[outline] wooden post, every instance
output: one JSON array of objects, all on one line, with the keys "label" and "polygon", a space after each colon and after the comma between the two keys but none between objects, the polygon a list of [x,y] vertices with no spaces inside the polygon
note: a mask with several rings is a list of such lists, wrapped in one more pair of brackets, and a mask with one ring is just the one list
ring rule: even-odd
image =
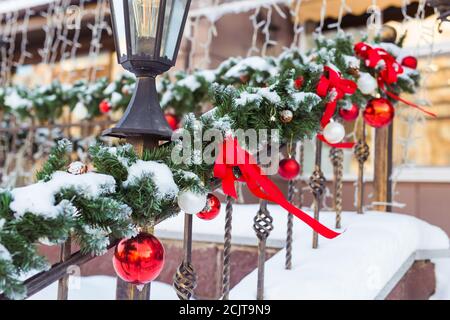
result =
[{"label": "wooden post", "polygon": [[[61,278],[59,280],[58,285],[58,289],[57,300],[67,300],[68,298],[68,285],[69,275],[66,269],[66,274]],[[68,260],[71,256],[71,238],[69,235],[69,238],[61,245],[60,258],[60,262],[64,262]]]},{"label": "wooden post", "polygon": [[388,185],[389,181],[388,168],[388,152],[389,154],[388,145],[389,127],[380,128],[375,129],[375,141],[374,164],[374,210],[381,211],[386,211],[387,207],[385,204],[388,200]]},{"label": "wooden post", "polygon": [[[388,128],[388,136],[387,141],[388,139],[387,147],[388,151],[387,160],[387,178],[386,182],[387,196],[386,194],[387,203],[391,203],[393,199],[392,188],[392,183],[391,179],[393,167],[393,142],[394,122],[392,122]],[[392,208],[391,204],[386,206],[386,211],[388,212],[392,212]]]},{"label": "wooden post", "polygon": [[[142,286],[138,286],[124,281],[118,277],[117,279],[116,294],[116,300],[149,300],[150,294],[151,283]],[[137,136],[127,138],[128,142],[133,145],[135,152],[141,157],[145,149],[154,148],[158,146],[158,140],[154,138],[146,138]],[[153,226],[146,226],[144,230],[148,233],[153,234]]]}]

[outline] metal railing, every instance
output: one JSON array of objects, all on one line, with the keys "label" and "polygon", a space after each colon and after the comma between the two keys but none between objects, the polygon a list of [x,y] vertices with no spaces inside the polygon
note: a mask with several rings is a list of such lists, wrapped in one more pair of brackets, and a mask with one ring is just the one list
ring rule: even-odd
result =
[{"label": "metal railing", "polygon": [[[72,253],[70,240],[61,245],[60,262],[52,266],[50,270],[39,273],[25,281],[27,296],[31,296],[58,280],[58,300],[66,300],[68,296],[68,275],[67,271],[70,267],[80,266],[96,257],[89,255],[85,255],[80,252]],[[195,290],[197,283],[197,276],[192,260],[192,215],[186,214],[184,221],[183,258],[173,278],[173,283],[177,296],[182,300],[188,300],[195,296]],[[267,200],[262,200],[254,219],[253,228],[258,240],[257,285],[257,299],[264,300],[264,288],[266,252],[266,242],[273,228],[273,219],[267,208]],[[232,233],[233,200],[229,195],[226,199],[226,208],[222,272],[222,300],[228,300],[230,294],[232,247],[231,243]],[[314,197],[314,217],[319,220],[322,199],[325,188],[325,179],[321,169],[322,155],[322,141],[316,140],[315,167],[308,184]],[[334,175],[333,194],[336,213],[336,228],[341,228],[343,151],[333,148],[330,152]],[[357,205],[357,211],[362,214],[363,202],[363,178],[364,164],[370,154],[366,140],[365,127],[363,126],[360,138],[354,149],[355,156],[358,161],[359,167]],[[150,285],[146,286],[145,290],[136,291],[136,286],[118,281],[116,299],[148,299],[150,295]],[[292,269],[293,216],[288,212],[286,239],[286,246],[285,269]],[[295,197],[301,197],[302,188],[295,188],[296,181],[292,180],[288,182],[287,198],[291,203]],[[110,120],[94,123],[78,123],[63,125],[53,125],[49,127],[65,128],[86,126],[90,127],[110,125]],[[39,127],[20,127],[15,126],[7,129],[11,135],[24,130],[33,130]],[[314,231],[313,236],[312,247],[316,249],[320,246],[318,234]],[[304,151],[303,144],[300,148],[300,161],[303,166]],[[109,248],[114,247],[118,241],[113,239]],[[217,181],[214,187],[219,187],[220,183]],[[156,221],[155,226],[162,221]],[[6,299],[3,295],[0,299]]]}]

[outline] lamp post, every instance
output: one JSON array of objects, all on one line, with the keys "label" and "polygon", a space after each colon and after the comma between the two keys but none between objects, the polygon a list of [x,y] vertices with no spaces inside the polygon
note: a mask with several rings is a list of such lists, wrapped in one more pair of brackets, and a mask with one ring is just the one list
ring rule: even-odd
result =
[{"label": "lamp post", "polygon": [[170,69],[175,64],[191,0],[110,0],[112,17],[112,23],[118,62],[127,70],[136,75],[137,79],[136,88],[129,105],[121,119],[116,126],[105,131],[104,135],[122,138],[137,137],[146,138],[150,137],[162,140],[170,140],[172,131],[165,119],[158,100],[155,82],[155,77]]},{"label": "lamp post", "polygon": [[[102,135],[127,139],[134,147],[138,154],[142,154],[143,149],[157,147],[160,140],[171,140],[172,131],[165,118],[160,106],[156,89],[155,78],[175,65],[191,0],[110,0],[113,32],[118,61],[125,69],[136,75],[137,79],[135,90],[128,106],[123,116],[115,126],[104,131]],[[135,285],[124,282],[118,278],[116,299],[139,300],[148,300],[150,295],[150,283],[139,289]],[[153,233],[153,225],[150,221],[149,226],[143,226],[147,232]]]}]

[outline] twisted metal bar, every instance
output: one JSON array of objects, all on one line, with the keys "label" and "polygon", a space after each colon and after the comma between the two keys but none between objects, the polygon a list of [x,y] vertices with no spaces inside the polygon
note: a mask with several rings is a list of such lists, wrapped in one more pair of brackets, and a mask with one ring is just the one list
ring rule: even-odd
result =
[{"label": "twisted metal bar", "polygon": [[[287,226],[286,243],[285,250],[286,248],[285,263],[285,269],[289,270],[292,269],[292,252],[293,230],[293,216],[292,214],[288,212],[287,215]],[[288,196],[287,198],[289,202],[293,202],[292,201],[294,197],[294,187],[295,183],[292,179],[288,183]]]},{"label": "twisted metal bar", "polygon": [[363,121],[361,137],[358,141],[354,148],[354,153],[357,159],[358,163],[358,175],[357,188],[358,192],[357,201],[357,213],[361,214],[363,213],[364,195],[364,163],[368,160],[370,153],[369,147],[366,141],[365,123]]},{"label": "twisted metal bar", "polygon": [[258,269],[257,292],[257,300],[263,300],[264,296],[264,278],[266,250],[266,240],[270,234],[273,229],[273,219],[270,214],[267,208],[267,200],[260,200],[260,207],[254,219],[253,228],[259,241],[258,246]]},{"label": "twisted metal bar", "polygon": [[[321,155],[322,143],[318,138],[316,141],[315,168],[310,178],[309,185],[311,189],[314,196],[314,219],[319,220],[321,200],[323,194],[325,190],[325,184],[326,180],[321,170]],[[318,234],[315,230],[313,233],[313,239],[312,246],[314,249],[318,248]]]},{"label": "twisted metal bar", "polygon": [[180,264],[174,277],[174,281],[173,285],[176,291],[176,293],[180,300],[189,300],[194,294],[194,290],[196,287],[197,278],[192,263],[187,261],[182,260],[184,261]]},{"label": "twisted metal bar", "polygon": [[185,214],[184,233],[184,256],[183,260],[179,266],[174,276],[173,285],[178,296],[180,300],[189,300],[194,294],[194,290],[197,284],[197,277],[194,268],[192,264],[192,224],[193,216],[190,214]]},{"label": "twisted metal bar", "polygon": [[230,282],[230,273],[231,243],[232,219],[232,214],[233,210],[232,203],[232,197],[227,196],[226,201],[226,206],[225,229],[224,239],[223,260],[223,268],[222,291],[222,300],[229,300]]},{"label": "twisted metal bar", "polygon": [[344,154],[342,149],[336,148],[330,148],[330,158],[333,166],[334,178],[334,208],[336,212],[336,223],[335,225],[337,229],[341,228],[342,199],[343,189],[343,162]]},{"label": "twisted metal bar", "polygon": [[[286,248],[285,263],[285,269],[290,270],[292,267],[292,252],[293,230],[293,216],[289,211],[287,214],[287,224],[286,241],[285,250]],[[291,203],[293,202],[296,190],[295,186],[296,182],[295,180],[289,180],[288,185],[288,193],[287,200]],[[292,156],[295,157],[295,150],[293,150]],[[301,151],[300,157],[304,156],[302,151]],[[300,170],[302,170],[302,164],[300,164]],[[298,173],[301,175],[301,172]]]}]

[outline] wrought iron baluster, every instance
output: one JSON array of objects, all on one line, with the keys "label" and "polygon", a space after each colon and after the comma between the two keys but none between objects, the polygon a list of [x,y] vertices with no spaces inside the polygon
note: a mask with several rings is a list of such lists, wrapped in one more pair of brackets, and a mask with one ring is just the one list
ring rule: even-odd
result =
[{"label": "wrought iron baluster", "polygon": [[192,264],[192,224],[193,216],[190,214],[185,214],[184,231],[184,255],[183,260],[179,266],[174,276],[174,280],[173,285],[180,300],[189,300],[194,294],[194,290],[197,284],[197,277],[194,268]]},{"label": "wrought iron baluster", "polygon": [[223,260],[223,267],[222,290],[222,300],[229,300],[230,282],[230,271],[231,271],[230,267],[231,261],[230,262],[231,254],[231,242],[232,220],[232,214],[233,210],[232,201],[232,197],[227,196],[226,201],[226,206],[225,229],[224,239]]},{"label": "wrought iron baluster", "polygon": [[357,199],[357,213],[361,214],[363,213],[364,199],[364,163],[368,160],[370,153],[369,147],[366,141],[366,127],[363,121],[361,136],[356,145],[354,149],[354,153],[357,159],[358,163],[358,175],[357,188],[358,192]]},{"label": "wrought iron baluster", "polygon": [[[288,212],[287,215],[287,222],[286,243],[285,248],[286,252],[285,259],[285,269],[290,270],[292,267],[292,252],[293,230],[293,215]],[[296,192],[301,193],[301,187],[297,190],[295,186],[297,182],[296,180],[289,180],[288,185],[288,198],[287,196],[288,201],[292,203]],[[303,145],[300,145],[300,169],[299,176],[301,177],[302,173],[303,161]],[[291,155],[295,157],[295,150],[293,150]],[[302,194],[299,194],[300,199]]]},{"label": "wrought iron baluster", "polygon": [[342,199],[343,187],[343,160],[344,154],[342,149],[338,148],[330,148],[330,158],[333,166],[334,180],[334,208],[336,212],[336,220],[335,225],[337,229],[341,228]]},{"label": "wrought iron baluster", "polygon": [[[292,214],[288,212],[287,215],[287,226],[286,243],[285,247],[286,251],[285,262],[285,269],[291,270],[292,266],[292,252],[293,230],[293,216]],[[295,183],[294,180],[289,180],[288,185],[288,196],[287,198],[289,202],[293,202],[292,201],[294,197],[294,187]]]},{"label": "wrought iron baluster", "polygon": [[253,227],[256,233],[258,240],[258,269],[257,292],[257,300],[263,300],[264,296],[264,273],[265,269],[266,247],[266,240],[270,234],[273,229],[273,219],[270,214],[267,208],[267,200],[260,200],[260,207],[254,219],[254,223]]},{"label": "wrought iron baluster", "polygon": [[[316,139],[315,168],[311,177],[310,178],[309,185],[313,193],[314,197],[314,218],[319,221],[320,211],[320,207],[322,199],[322,196],[325,190],[325,183],[326,181],[322,171],[321,172],[321,168],[322,142],[318,139]],[[318,248],[318,234],[315,230],[313,233],[313,239],[312,246],[314,249]]]}]

